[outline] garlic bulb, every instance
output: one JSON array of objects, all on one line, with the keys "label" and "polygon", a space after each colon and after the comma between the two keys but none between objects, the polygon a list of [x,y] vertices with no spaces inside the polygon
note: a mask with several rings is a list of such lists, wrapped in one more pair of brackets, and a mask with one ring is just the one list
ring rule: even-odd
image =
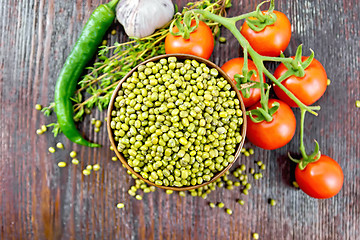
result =
[{"label": "garlic bulb", "polygon": [[152,34],[157,28],[161,28],[163,26],[171,20],[174,14],[174,6],[171,0],[121,0],[117,6],[116,15],[118,20],[124,27],[126,34],[131,37],[136,37],[140,38],[148,36]]}]

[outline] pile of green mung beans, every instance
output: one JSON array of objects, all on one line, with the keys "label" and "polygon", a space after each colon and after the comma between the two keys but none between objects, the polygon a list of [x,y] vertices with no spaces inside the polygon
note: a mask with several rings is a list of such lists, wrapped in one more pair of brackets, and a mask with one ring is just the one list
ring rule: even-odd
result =
[{"label": "pile of green mung beans", "polygon": [[112,119],[110,123],[117,146],[117,150],[122,153],[127,160],[128,165],[144,178],[158,185],[181,187],[201,184],[210,180],[235,160],[234,154],[237,145],[243,139],[240,132],[243,121],[240,101],[236,98],[236,93],[226,79],[220,77],[218,71],[194,60],[178,61],[176,57],[161,58],[158,62],[148,62],[138,67],[129,78],[127,78],[118,92],[111,115]]}]

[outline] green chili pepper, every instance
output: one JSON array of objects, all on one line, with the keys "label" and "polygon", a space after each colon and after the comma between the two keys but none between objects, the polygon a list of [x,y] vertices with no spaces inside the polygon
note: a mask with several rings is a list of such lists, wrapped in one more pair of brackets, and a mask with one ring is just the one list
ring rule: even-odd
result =
[{"label": "green chili pepper", "polygon": [[54,101],[55,103],[55,110],[58,122],[62,131],[67,138],[73,142],[82,145],[92,147],[99,147],[102,145],[91,143],[84,139],[77,129],[73,119],[73,106],[70,99],[73,95],[77,85],[78,80],[82,73],[86,65],[93,57],[96,52],[98,47],[101,43],[106,32],[112,23],[115,17],[115,7],[119,0],[113,0],[107,4],[100,5],[91,15],[83,30],[72,51],[68,57],[61,71],[55,87]]}]

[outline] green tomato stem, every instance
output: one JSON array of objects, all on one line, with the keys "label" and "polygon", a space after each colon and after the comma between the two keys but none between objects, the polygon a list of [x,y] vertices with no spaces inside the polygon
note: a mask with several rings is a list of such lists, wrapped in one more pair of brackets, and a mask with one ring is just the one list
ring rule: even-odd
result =
[{"label": "green tomato stem", "polygon": [[301,122],[300,127],[301,125],[300,130],[300,145],[299,149],[302,155],[303,159],[307,159],[308,157],[308,155],[307,155],[305,150],[303,138],[304,132],[304,122],[306,111],[306,109],[302,108],[301,109]]},{"label": "green tomato stem", "polygon": [[281,83],[282,81],[288,78],[293,74],[289,72],[291,71],[288,71],[286,72],[276,80]]},{"label": "green tomato stem", "polygon": [[[268,98],[266,97],[264,85],[264,80],[263,71],[258,70],[260,79],[261,96],[261,97],[260,101],[261,105],[266,112],[268,112]],[[272,116],[271,119],[272,121]]]},{"label": "green tomato stem", "polygon": [[247,50],[245,47],[243,50],[244,58],[244,62],[242,71],[246,73],[248,72],[248,55]]},{"label": "green tomato stem", "polygon": [[248,18],[248,17],[252,17],[256,16],[256,12],[254,11],[252,12],[240,15],[235,17],[230,18],[226,18],[229,20],[230,23],[230,21],[233,22],[234,25],[237,21]]},{"label": "green tomato stem", "polygon": [[316,143],[315,149],[311,155],[307,155],[305,148],[303,139],[304,133],[304,123],[305,115],[307,111],[306,109],[301,109],[301,119],[300,138],[300,145],[299,149],[301,153],[302,157],[301,159],[295,159],[290,156],[290,154],[288,154],[290,159],[291,160],[296,163],[298,163],[298,167],[302,170],[304,170],[308,164],[316,161],[321,157],[321,153],[319,149],[319,145],[315,139],[315,145]]},{"label": "green tomato stem", "polygon": [[293,59],[289,57],[274,57],[262,56],[264,62],[265,61],[270,61],[281,62],[285,63],[283,62],[289,63],[293,62]]}]

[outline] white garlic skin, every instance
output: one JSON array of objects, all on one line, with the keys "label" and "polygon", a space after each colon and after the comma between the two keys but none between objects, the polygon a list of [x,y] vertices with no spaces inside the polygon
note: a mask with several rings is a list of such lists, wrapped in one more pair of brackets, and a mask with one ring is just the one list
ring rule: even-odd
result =
[{"label": "white garlic skin", "polygon": [[174,6],[171,0],[121,0],[117,6],[116,12],[116,16],[118,20],[123,26],[127,35],[130,37],[134,37],[141,38],[151,35],[156,29],[160,28],[170,21],[173,17],[174,13]]}]

